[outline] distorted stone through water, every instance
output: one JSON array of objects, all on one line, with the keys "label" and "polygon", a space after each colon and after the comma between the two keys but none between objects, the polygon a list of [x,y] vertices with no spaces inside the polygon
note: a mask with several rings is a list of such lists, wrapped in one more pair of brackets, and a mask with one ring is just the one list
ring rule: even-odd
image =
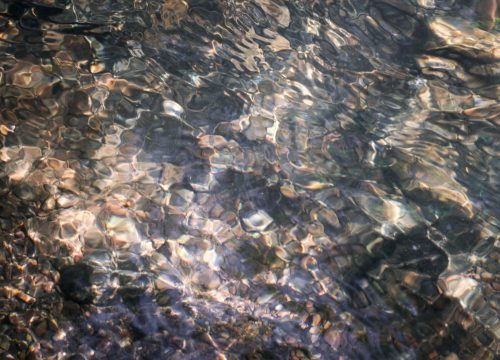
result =
[{"label": "distorted stone through water", "polygon": [[500,183],[500,44],[497,0],[0,0],[0,359],[496,359],[500,351],[500,253],[499,249]]}]

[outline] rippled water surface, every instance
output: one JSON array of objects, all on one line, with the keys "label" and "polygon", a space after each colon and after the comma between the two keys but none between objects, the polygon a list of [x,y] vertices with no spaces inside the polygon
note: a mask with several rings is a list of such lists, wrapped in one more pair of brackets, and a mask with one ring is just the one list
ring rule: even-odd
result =
[{"label": "rippled water surface", "polygon": [[500,253],[499,249],[500,187],[500,42],[496,0],[175,0],[0,0],[0,359],[496,359],[500,350]]}]

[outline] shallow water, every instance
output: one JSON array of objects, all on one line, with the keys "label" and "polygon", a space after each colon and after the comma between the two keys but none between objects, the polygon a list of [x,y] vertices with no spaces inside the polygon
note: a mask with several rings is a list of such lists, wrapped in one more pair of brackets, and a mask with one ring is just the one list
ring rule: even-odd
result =
[{"label": "shallow water", "polygon": [[492,0],[476,5],[466,1],[232,0],[64,0],[0,1],[0,195],[0,358],[14,359],[494,359],[500,352],[499,206],[500,44]]}]

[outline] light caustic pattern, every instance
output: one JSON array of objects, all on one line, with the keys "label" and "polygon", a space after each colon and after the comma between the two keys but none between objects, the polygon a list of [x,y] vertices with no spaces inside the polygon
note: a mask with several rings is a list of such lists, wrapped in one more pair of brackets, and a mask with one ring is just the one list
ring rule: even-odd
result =
[{"label": "light caustic pattern", "polygon": [[494,22],[496,1],[468,1],[228,0],[59,0],[1,1],[0,6],[0,235],[0,357],[8,359],[408,359],[493,359],[499,352],[499,169],[499,37]]}]

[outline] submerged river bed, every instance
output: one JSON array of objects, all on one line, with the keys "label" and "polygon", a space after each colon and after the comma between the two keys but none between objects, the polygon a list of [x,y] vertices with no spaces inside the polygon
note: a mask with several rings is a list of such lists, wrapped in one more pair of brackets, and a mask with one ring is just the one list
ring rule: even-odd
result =
[{"label": "submerged river bed", "polygon": [[0,0],[0,359],[496,359],[500,353],[500,252],[499,248],[500,184],[500,42],[496,0],[463,1],[443,0]]}]

